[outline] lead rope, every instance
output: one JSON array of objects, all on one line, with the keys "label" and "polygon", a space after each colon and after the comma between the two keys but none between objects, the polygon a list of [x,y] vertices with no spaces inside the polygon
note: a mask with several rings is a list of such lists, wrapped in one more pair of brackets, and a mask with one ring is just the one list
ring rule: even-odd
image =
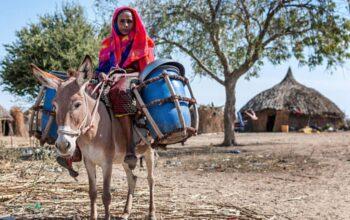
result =
[{"label": "lead rope", "polygon": [[100,82],[93,91],[92,94],[94,94],[98,88],[99,87],[101,87],[100,92],[97,99],[96,100],[96,105],[95,103],[91,118],[90,124],[81,130],[81,134],[84,134],[90,129],[94,126],[93,123],[94,118],[98,109],[98,108],[100,101],[101,96],[103,92],[104,87],[106,83],[105,79],[102,83]]}]

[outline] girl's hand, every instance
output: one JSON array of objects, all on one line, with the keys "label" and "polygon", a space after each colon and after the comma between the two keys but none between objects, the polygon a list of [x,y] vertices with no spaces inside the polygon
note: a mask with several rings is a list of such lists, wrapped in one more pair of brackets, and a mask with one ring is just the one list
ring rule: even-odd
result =
[{"label": "girl's hand", "polygon": [[98,77],[99,79],[99,81],[103,82],[108,80],[108,76],[103,72],[101,72]]}]

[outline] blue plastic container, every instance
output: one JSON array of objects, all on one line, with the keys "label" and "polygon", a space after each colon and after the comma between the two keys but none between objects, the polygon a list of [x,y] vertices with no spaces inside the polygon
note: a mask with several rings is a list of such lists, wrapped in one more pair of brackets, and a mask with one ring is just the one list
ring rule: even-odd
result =
[{"label": "blue plastic container", "polygon": [[[53,107],[52,105],[52,101],[56,94],[56,90],[49,88],[45,88],[45,92],[43,108],[44,111],[43,112],[41,120],[41,130],[44,131],[44,130],[47,125],[49,118],[49,111],[52,111]],[[57,133],[58,127],[56,122],[55,119],[54,119],[51,125],[51,127],[47,135],[47,137],[51,138],[54,140],[56,140],[58,135]]]},{"label": "blue plastic container", "polygon": [[[52,101],[54,98],[56,94],[56,90],[54,89],[48,88],[46,87],[44,91],[44,95],[43,112],[41,120],[41,131],[45,131],[44,130],[47,125],[49,118],[50,114],[49,114],[53,109]],[[53,140],[56,140],[58,136],[57,132],[58,128],[55,118],[54,118],[52,122],[51,127],[48,133],[47,138],[49,138]],[[64,80],[66,80],[68,77],[65,72],[51,71],[50,73]]]},{"label": "blue plastic container", "polygon": [[[180,117],[178,113],[174,102],[164,102],[166,103],[149,106],[148,108],[149,112],[163,134],[168,134],[177,130],[183,128],[180,122]],[[140,93],[144,103],[147,105],[153,101],[161,99],[165,99],[171,97],[171,93],[168,87],[164,78],[151,83],[145,86]],[[164,61],[164,65],[161,65],[155,68],[150,71],[146,71],[147,69],[142,73],[140,79],[144,81],[157,77],[162,74],[165,69],[168,75],[184,75],[181,69]],[[189,103],[186,101],[179,101],[181,112],[183,116],[186,128],[191,126],[191,119],[189,107]],[[172,85],[174,89],[177,96],[188,97],[185,90],[184,84],[182,81],[174,79],[170,79]],[[147,124],[148,127],[153,137],[157,137],[156,133],[155,133],[150,124]]]}]

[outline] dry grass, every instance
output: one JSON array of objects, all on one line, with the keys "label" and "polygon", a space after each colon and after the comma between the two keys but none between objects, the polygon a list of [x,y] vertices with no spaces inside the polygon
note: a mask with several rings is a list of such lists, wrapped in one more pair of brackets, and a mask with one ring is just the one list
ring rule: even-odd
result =
[{"label": "dry grass", "polygon": [[[55,219],[61,218],[68,219],[88,219],[89,208],[88,189],[88,185],[87,181],[75,182],[66,177],[65,173],[58,167],[52,159],[42,160],[34,160],[22,161],[15,158],[17,154],[11,154],[12,159],[9,158],[0,160],[0,172],[2,176],[0,184],[1,191],[0,196],[0,210],[4,210],[4,212],[19,219],[48,219],[48,217]],[[185,215],[187,219],[227,219],[237,217],[242,220],[249,219],[267,219],[268,216],[265,216],[247,208],[235,206],[234,204],[220,203],[215,204],[211,203],[197,203],[196,201],[199,194],[192,196],[193,201],[188,201],[185,205],[174,199],[169,199],[173,193],[171,188],[166,184],[160,182],[157,186],[156,198],[157,200],[157,213],[159,219],[183,219]],[[126,187],[125,178],[115,180],[112,189],[112,215],[116,217],[120,215],[125,201]],[[147,187],[139,187],[136,193],[132,215],[131,219],[144,219],[147,213],[148,196],[148,191]],[[103,213],[103,207],[102,202],[98,199],[98,209],[99,213]],[[98,192],[102,192],[101,182],[98,186]],[[80,169],[84,176],[84,171]]]},{"label": "dry grass", "polygon": [[[350,159],[350,139],[348,133],[313,134],[312,135],[290,134],[239,134],[238,138],[242,145],[238,147],[224,148],[213,146],[222,140],[222,134],[205,135],[194,137],[185,146],[177,145],[172,146],[166,151],[160,151],[156,171],[156,188],[155,195],[158,219],[235,219],[239,220],[262,219],[350,219],[348,198]],[[0,139],[0,214],[10,215],[20,219],[89,219],[89,204],[87,175],[82,163],[76,163],[75,167],[79,172],[78,182],[69,177],[67,172],[59,167],[54,160],[54,155],[23,158],[23,150],[29,148],[37,149],[37,145],[27,139],[14,139],[11,148],[10,139]],[[120,216],[124,207],[127,190],[126,177],[121,167],[116,165],[113,169],[111,212],[115,219]],[[139,176],[131,219],[144,219],[148,210],[148,196],[147,177],[144,169],[138,168],[135,173]],[[101,197],[102,187],[100,168],[98,174],[98,211],[102,218],[103,208]]]},{"label": "dry grass", "polygon": [[317,160],[311,159],[310,157],[303,155],[299,155],[292,152],[285,154],[280,155],[275,153],[269,154],[258,154],[258,155],[247,152],[244,152],[240,155],[234,155],[230,153],[215,153],[209,156],[197,156],[186,158],[184,158],[182,163],[184,170],[198,170],[222,172],[255,172],[259,173],[270,172],[294,172],[303,171],[309,169],[316,169],[321,167]]}]

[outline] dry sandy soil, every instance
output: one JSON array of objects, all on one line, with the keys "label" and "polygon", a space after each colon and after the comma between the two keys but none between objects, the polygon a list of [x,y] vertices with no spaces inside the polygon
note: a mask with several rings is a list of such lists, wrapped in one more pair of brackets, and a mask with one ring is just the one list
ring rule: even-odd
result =
[{"label": "dry sandy soil", "polygon": [[[223,139],[223,133],[201,135],[190,139],[184,146],[178,145],[169,146],[167,151],[158,151],[159,155],[156,171],[156,189],[155,193],[158,219],[277,219],[350,219],[350,132],[336,132],[334,133],[306,134],[298,133],[248,133],[236,134],[241,146],[228,148],[216,147]],[[89,214],[88,186],[86,173],[82,163],[74,164],[80,173],[77,182],[56,164],[53,156],[21,158],[24,148],[38,145],[27,139],[13,138],[11,143],[10,137],[0,137],[0,216],[12,216],[18,219],[87,219]],[[115,165],[113,170],[111,214],[116,218],[122,213],[127,188],[125,175],[120,165]],[[146,173],[143,168],[137,168],[135,173],[139,176],[133,211],[129,219],[144,219],[147,213],[148,195]],[[98,203],[100,218],[103,211],[102,202],[100,197]],[[101,193],[101,169],[98,173],[99,190]]]}]

